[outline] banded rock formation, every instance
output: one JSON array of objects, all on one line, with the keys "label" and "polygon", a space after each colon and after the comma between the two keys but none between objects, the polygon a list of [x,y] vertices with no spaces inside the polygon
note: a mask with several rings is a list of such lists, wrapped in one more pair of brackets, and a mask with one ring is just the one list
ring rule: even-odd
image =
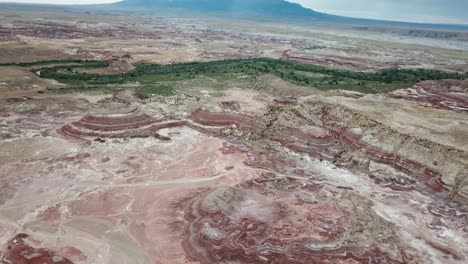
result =
[{"label": "banded rock formation", "polygon": [[428,106],[433,108],[449,110],[462,113],[468,113],[468,80],[444,80],[442,81],[427,81],[421,82],[409,89],[399,90],[390,94],[391,98],[410,100],[415,102],[421,105]]},{"label": "banded rock formation", "polygon": [[[395,249],[399,243],[390,226],[370,209],[372,203],[349,192],[336,190],[332,194],[329,190],[321,189],[325,186],[310,185],[283,179],[281,183],[270,181],[247,183],[237,187],[222,187],[205,193],[195,200],[187,207],[185,216],[188,222],[185,228],[183,246],[189,256],[203,264],[231,262],[240,263],[266,263],[277,264],[288,263],[295,264],[318,263],[328,264],[343,263],[407,263],[405,258]],[[384,252],[380,248],[389,248],[394,253]],[[344,199],[339,199],[334,195],[341,192]],[[361,229],[363,225],[368,229],[364,233]]]},{"label": "banded rock formation", "polygon": [[119,114],[114,114],[94,115],[90,114],[85,116],[79,120],[65,125],[59,129],[59,133],[66,136],[79,139],[93,139],[101,140],[107,138],[144,138],[153,137],[162,140],[169,140],[169,138],[159,135],[158,131],[165,128],[184,126],[185,122],[166,117],[155,118],[143,113],[140,109],[136,108],[127,112]]},{"label": "banded rock formation", "polygon": [[192,113],[191,118],[194,121],[200,124],[208,126],[231,126],[233,125],[238,126],[242,124],[252,118],[249,116],[244,114],[229,112],[217,112],[211,111],[202,107],[197,109]]},{"label": "banded rock formation", "polygon": [[[447,193],[452,193],[456,187],[457,197],[466,201],[468,197],[468,189],[466,185],[458,189],[453,171],[463,171],[468,165],[465,158],[467,154],[438,144],[433,142],[401,134],[376,122],[352,112],[348,109],[317,102],[307,102],[296,107],[271,107],[269,112],[262,116],[250,116],[245,114],[228,112],[214,112],[203,109],[196,110],[192,115],[193,120],[205,126],[230,126],[235,125],[237,129],[236,135],[245,135],[247,139],[269,139],[295,152],[304,153],[321,160],[326,160],[340,166],[355,170],[361,170],[378,181],[382,181],[387,184],[389,188],[398,189],[411,189],[420,184],[433,191]],[[436,166],[443,163],[445,166]]]}]

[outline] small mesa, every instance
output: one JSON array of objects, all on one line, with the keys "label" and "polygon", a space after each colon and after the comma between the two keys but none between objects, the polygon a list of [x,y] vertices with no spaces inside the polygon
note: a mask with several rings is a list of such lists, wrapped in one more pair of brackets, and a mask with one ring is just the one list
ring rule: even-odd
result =
[{"label": "small mesa", "polygon": [[97,115],[89,114],[77,121],[65,125],[58,130],[59,133],[67,137],[78,139],[89,139],[103,143],[109,138],[148,138],[152,137],[161,140],[170,140],[170,138],[160,135],[158,131],[165,128],[179,127],[185,125],[184,121],[172,119],[172,118],[164,116],[156,118],[144,113],[140,109],[136,108],[123,113],[113,114],[103,114]]}]

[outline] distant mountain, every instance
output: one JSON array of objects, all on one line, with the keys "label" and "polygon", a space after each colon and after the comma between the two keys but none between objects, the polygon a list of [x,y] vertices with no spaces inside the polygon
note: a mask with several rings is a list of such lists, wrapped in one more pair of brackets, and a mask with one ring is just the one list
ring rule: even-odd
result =
[{"label": "distant mountain", "polygon": [[[465,35],[460,37],[459,34],[465,34],[468,32],[468,25],[435,24],[413,23],[390,21],[355,18],[332,15],[315,11],[304,7],[298,4],[289,2],[285,0],[123,0],[123,1],[111,4],[80,5],[76,6],[45,5],[35,4],[22,4],[0,3],[0,9],[8,7],[21,8],[26,9],[31,8],[36,9],[40,8],[47,9],[53,8],[83,10],[100,10],[128,12],[139,12],[173,16],[188,17],[194,15],[198,17],[209,15],[226,18],[239,18],[253,20],[263,20],[272,21],[310,23],[326,25],[336,24],[343,25],[362,31],[372,31],[377,29],[369,27],[382,27],[378,30],[388,31],[388,28],[400,28],[407,31],[397,32],[409,36],[422,35],[428,37],[433,35],[437,38],[453,39],[466,38]],[[454,32],[455,36],[441,34],[437,32],[415,31],[412,29],[447,31]]]},{"label": "distant mountain", "polygon": [[145,8],[170,9],[175,9],[183,11],[200,13],[203,12],[217,13],[234,17],[267,18],[286,19],[323,19],[331,16],[329,15],[305,8],[298,4],[282,0],[126,0],[115,4],[122,7]]},{"label": "distant mountain", "polygon": [[337,16],[318,12],[304,7],[298,4],[289,2],[285,0],[126,0],[113,4],[113,6],[132,10],[157,11],[162,12],[170,10],[169,14],[174,14],[177,10],[179,13],[209,14],[220,15],[224,17],[253,19],[256,20],[270,20],[310,22],[321,22],[327,24],[333,23],[340,24],[366,26],[375,26],[430,29],[447,30],[468,31],[468,26],[464,25],[451,25],[429,24],[412,23],[376,20]]}]

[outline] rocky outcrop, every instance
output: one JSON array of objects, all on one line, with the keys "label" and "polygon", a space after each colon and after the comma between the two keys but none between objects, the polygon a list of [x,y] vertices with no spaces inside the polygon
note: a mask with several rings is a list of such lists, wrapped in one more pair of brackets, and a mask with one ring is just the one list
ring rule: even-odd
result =
[{"label": "rocky outcrop", "polygon": [[413,101],[421,105],[439,109],[443,109],[463,113],[468,113],[468,80],[445,80],[441,81],[427,81],[421,82],[409,89],[399,90],[390,94],[390,97],[398,99],[403,99]]},{"label": "rocky outcrop", "polygon": [[297,105],[298,103],[298,99],[297,97],[289,96],[288,97],[284,97],[275,99],[274,102],[275,103],[281,105]]},{"label": "rocky outcrop", "polygon": [[241,106],[240,106],[239,102],[233,101],[222,101],[224,102],[220,102],[219,104],[222,108],[226,110],[237,111],[241,110]]},{"label": "rocky outcrop", "polygon": [[243,123],[248,121],[251,117],[245,114],[236,113],[230,112],[214,112],[202,107],[197,109],[192,113],[191,118],[194,121],[200,124],[208,126],[233,126],[231,125],[239,126]]},{"label": "rocky outcrop", "polygon": [[329,161],[339,166],[362,171],[379,181],[384,181],[391,189],[413,189],[416,182],[433,191],[447,193],[453,193],[455,188],[458,197],[464,200],[468,198],[468,191],[465,186],[458,188],[453,172],[462,171],[467,165],[464,161],[467,154],[430,141],[412,137],[408,135],[401,134],[377,122],[352,112],[344,107],[333,106],[317,102],[307,102],[299,106],[293,107],[280,107],[272,106],[269,112],[262,116],[255,117],[244,114],[228,112],[212,112],[201,109],[196,110],[192,116],[193,120],[205,126],[234,126],[233,135],[243,136],[247,139],[268,139],[298,153],[306,153],[315,158]]},{"label": "rocky outcrop", "polygon": [[166,128],[177,127],[185,125],[185,122],[180,120],[176,120],[169,117],[154,118],[142,112],[138,109],[134,109],[126,113],[114,115],[88,115],[75,122],[65,125],[59,129],[59,133],[68,137],[84,139],[127,138],[143,138],[152,137],[163,140],[169,140],[169,138],[159,135],[157,132],[162,129]]},{"label": "rocky outcrop", "polygon": [[106,59],[109,65],[107,69],[108,74],[109,73],[116,74],[121,74],[130,72],[134,70],[136,68],[130,63],[134,60],[133,59],[130,54],[127,54],[123,56],[118,56],[114,55],[108,56]]},{"label": "rocky outcrop", "polygon": [[64,257],[57,255],[48,249],[42,248],[35,248],[28,245],[25,241],[29,236],[26,234],[18,234],[12,239],[8,243],[7,251],[4,254],[3,259],[1,259],[0,263],[25,264],[72,264],[74,263]]}]

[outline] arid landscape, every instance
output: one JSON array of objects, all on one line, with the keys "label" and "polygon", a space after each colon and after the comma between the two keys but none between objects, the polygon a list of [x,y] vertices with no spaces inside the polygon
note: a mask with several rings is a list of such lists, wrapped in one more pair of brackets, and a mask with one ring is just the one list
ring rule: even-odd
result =
[{"label": "arid landscape", "polygon": [[468,33],[444,34],[428,30],[414,31],[392,29],[296,24],[216,18],[183,18],[76,9],[21,8],[4,4],[0,14],[0,263],[29,264],[251,264],[258,263],[287,264],[391,264],[468,264]]}]

